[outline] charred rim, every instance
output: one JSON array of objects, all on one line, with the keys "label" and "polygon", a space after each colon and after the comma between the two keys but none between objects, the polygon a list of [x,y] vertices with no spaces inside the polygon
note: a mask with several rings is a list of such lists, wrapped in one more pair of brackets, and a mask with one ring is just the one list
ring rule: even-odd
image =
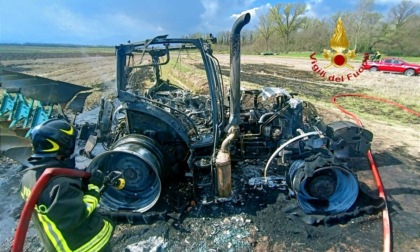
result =
[{"label": "charred rim", "polygon": [[305,177],[305,160],[297,160],[291,165],[287,179],[287,183],[295,191],[298,201],[298,203],[303,211],[308,214],[337,214],[345,211],[351,208],[357,198],[359,190],[358,182],[354,174],[349,170],[345,168],[337,166],[328,166],[316,168],[311,177]]},{"label": "charred rim", "polygon": [[114,210],[126,210],[138,212],[144,212],[152,208],[159,199],[162,187],[161,182],[161,177],[164,172],[163,156],[155,142],[151,139],[141,135],[137,135],[133,134],[119,139],[113,146],[111,150],[101,154],[93,159],[87,170],[91,172],[99,168],[105,175],[112,171],[121,171],[126,183],[122,190],[118,190],[110,186],[106,189],[101,199],[101,203],[107,208]]},{"label": "charred rim", "polygon": [[346,211],[352,207],[357,198],[359,190],[358,181],[352,172],[344,168],[336,166],[324,167],[315,170],[312,177],[303,179],[300,185],[300,190],[298,194],[298,202],[304,212],[311,214],[337,214]]},{"label": "charred rim", "polygon": [[336,189],[337,185],[337,178],[335,174],[332,170],[324,170],[322,171],[321,171],[315,176],[307,179],[307,181],[304,186],[305,186],[305,189],[311,197],[322,199],[327,199],[333,195]]}]

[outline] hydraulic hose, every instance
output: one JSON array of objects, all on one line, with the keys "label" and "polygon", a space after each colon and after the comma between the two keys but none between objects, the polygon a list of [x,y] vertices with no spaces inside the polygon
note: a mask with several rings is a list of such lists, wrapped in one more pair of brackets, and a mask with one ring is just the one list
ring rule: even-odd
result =
[{"label": "hydraulic hose", "polygon": [[[388,209],[386,197],[383,184],[372,154],[370,149],[367,154],[367,157],[371,166],[371,169],[378,189],[379,195],[385,202],[385,207],[382,213],[383,215],[383,245],[384,243],[383,251],[388,252],[392,251],[392,234],[391,221]],[[363,94],[339,94],[332,97],[332,102],[339,110],[353,118],[359,126],[363,127],[362,123],[356,115],[346,110],[339,105],[336,101],[337,98],[342,97],[357,97],[375,100],[387,103],[400,108],[412,114],[420,117],[420,113],[410,109],[402,105],[390,100],[367,95]]]},{"label": "hydraulic hose", "polygon": [[81,178],[85,178],[85,179],[90,177],[90,173],[72,169],[62,168],[47,168],[40,177],[34,186],[28,199],[25,204],[20,217],[16,231],[11,251],[14,252],[22,252],[29,224],[31,219],[32,213],[41,193],[51,178],[55,176],[63,176]]},{"label": "hydraulic hose", "polygon": [[314,135],[319,135],[321,138],[322,136],[321,132],[315,131],[312,132],[310,132],[299,135],[289,140],[280,146],[271,156],[267,162],[267,163],[264,169],[264,174],[265,182],[267,182],[267,170],[269,166],[272,161],[278,154],[281,151],[290,144],[296,141],[309,136]]}]

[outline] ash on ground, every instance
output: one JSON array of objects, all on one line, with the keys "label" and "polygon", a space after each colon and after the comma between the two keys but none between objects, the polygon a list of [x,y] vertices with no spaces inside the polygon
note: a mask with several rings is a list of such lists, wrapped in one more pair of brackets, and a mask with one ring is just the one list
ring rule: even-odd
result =
[{"label": "ash on ground", "polygon": [[[111,216],[118,223],[111,242],[114,251],[266,251],[381,251],[383,246],[382,235],[382,214],[368,214],[353,218],[345,222],[332,225],[308,225],[305,221],[305,216],[280,180],[273,179],[274,186],[263,185],[256,183],[262,174],[265,160],[239,162],[232,171],[233,196],[228,199],[207,199],[198,193],[206,194],[206,188],[192,188],[192,177],[171,178],[163,188],[162,194],[156,205],[146,213],[138,214],[115,215],[100,209]],[[394,190],[394,185],[389,185],[389,206],[393,222],[394,246],[402,251],[415,251],[419,248],[418,243],[420,219],[418,208],[419,197],[414,190],[420,178],[417,173],[408,174],[404,165],[400,163],[391,169],[381,169],[385,181],[398,177],[408,190]],[[8,202],[1,205],[0,231],[1,251],[10,251],[21,208],[21,201],[19,191],[20,179],[22,175],[21,167],[9,159],[1,158],[0,187],[2,194],[2,202]],[[366,159],[353,161],[360,167],[356,174],[372,194],[377,194]],[[43,251],[31,224],[26,238],[24,251]],[[281,178],[282,172],[270,167],[270,178]],[[378,167],[383,168],[392,167],[379,162]]]},{"label": "ash on ground", "polygon": [[272,167],[269,183],[257,183],[263,181],[261,177],[266,160],[247,160],[237,164],[232,172],[232,179],[233,195],[228,199],[216,199],[206,198],[206,188],[193,189],[190,177],[184,178],[181,183],[172,183],[164,190],[158,203],[149,211],[141,215],[112,216],[120,223],[115,231],[112,243],[115,251],[280,251],[313,250],[311,248],[318,250],[347,250],[353,245],[363,250],[381,250],[381,239],[372,240],[372,232],[381,233],[381,215],[375,214],[361,216],[336,225],[320,225],[316,226],[308,225],[305,221],[306,216],[301,210],[285,185],[281,172]]}]

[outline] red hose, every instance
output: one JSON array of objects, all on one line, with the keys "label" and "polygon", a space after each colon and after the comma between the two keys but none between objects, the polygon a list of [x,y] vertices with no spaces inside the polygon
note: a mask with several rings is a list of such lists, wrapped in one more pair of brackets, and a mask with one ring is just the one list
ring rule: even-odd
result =
[{"label": "red hose", "polygon": [[338,105],[335,101],[336,98],[341,97],[348,97],[350,96],[355,97],[359,97],[368,99],[375,100],[387,103],[397,107],[409,113],[417,116],[420,117],[420,112],[415,111],[391,100],[390,100],[383,98],[376,97],[363,94],[338,94],[340,95],[335,95],[332,99],[332,103],[343,112],[349,115],[358,122],[358,123],[361,127],[362,125],[360,121],[357,117],[357,116],[345,110]]},{"label": "red hose", "polygon": [[[384,246],[383,251],[388,252],[392,251],[392,238],[391,221],[388,209],[387,204],[386,196],[381,178],[375,163],[370,149],[367,154],[367,157],[370,163],[372,172],[378,189],[379,195],[385,202],[385,207],[382,212],[383,216],[383,240]],[[336,103],[336,99],[340,97],[346,97],[350,96],[354,97],[358,97],[375,100],[387,103],[400,108],[412,114],[420,117],[420,112],[417,112],[406,107],[393,101],[363,94],[341,94],[335,95],[332,99],[332,103],[340,110],[354,119],[359,126],[363,127],[361,122],[356,115],[344,109]]]},{"label": "red hose", "polygon": [[14,252],[22,252],[30,220],[31,220],[32,213],[42,191],[52,177],[57,176],[62,176],[82,178],[90,178],[90,173],[72,169],[64,168],[47,168],[43,173],[35,184],[28,199],[25,204],[20,217],[16,231],[11,251]]}]

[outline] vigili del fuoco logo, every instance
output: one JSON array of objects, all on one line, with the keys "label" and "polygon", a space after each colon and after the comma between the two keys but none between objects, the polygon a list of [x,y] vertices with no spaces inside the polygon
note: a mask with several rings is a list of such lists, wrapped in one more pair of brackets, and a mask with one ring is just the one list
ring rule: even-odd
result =
[{"label": "vigili del fuoco logo", "polygon": [[[329,81],[342,82],[358,77],[364,70],[362,64],[356,71],[353,66],[348,63],[348,60],[356,57],[355,50],[347,50],[349,42],[347,38],[345,29],[343,24],[341,18],[339,18],[336,25],[334,33],[330,41],[330,46],[334,51],[324,49],[322,57],[331,62],[323,68],[318,65],[318,60],[315,58],[316,52],[312,53],[310,56],[313,71],[318,74],[322,77],[327,78]],[[352,72],[344,75],[328,74],[327,69],[332,66],[339,68],[345,67]]]}]

